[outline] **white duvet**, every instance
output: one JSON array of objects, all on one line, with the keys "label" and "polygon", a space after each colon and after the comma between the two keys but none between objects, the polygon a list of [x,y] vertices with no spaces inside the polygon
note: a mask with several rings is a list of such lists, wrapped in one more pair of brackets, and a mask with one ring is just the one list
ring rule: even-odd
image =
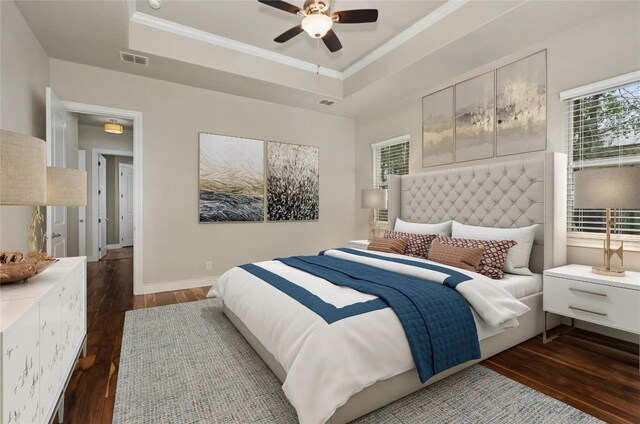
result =
[{"label": "white duvet", "polygon": [[[354,394],[375,383],[415,368],[409,345],[400,322],[392,310],[386,308],[343,319],[330,324],[296,300],[241,268],[233,268],[221,276],[209,295],[221,297],[226,305],[240,319],[282,366],[287,374],[282,390],[296,410],[301,423],[324,423]],[[480,274],[449,267],[473,277],[472,280],[458,284],[456,289],[472,307],[480,339],[518,325],[516,317],[528,311],[528,307],[516,299],[497,283]],[[350,288],[337,286],[325,280],[287,266],[278,261],[268,261],[255,264],[284,278],[316,295],[326,302],[338,308],[376,298]],[[404,256],[374,252],[382,259],[374,259],[336,250],[327,250],[325,255],[357,262],[434,281],[441,282],[447,275],[437,272],[384,260],[384,256],[408,259]],[[425,260],[410,258],[415,261],[430,262]]]}]

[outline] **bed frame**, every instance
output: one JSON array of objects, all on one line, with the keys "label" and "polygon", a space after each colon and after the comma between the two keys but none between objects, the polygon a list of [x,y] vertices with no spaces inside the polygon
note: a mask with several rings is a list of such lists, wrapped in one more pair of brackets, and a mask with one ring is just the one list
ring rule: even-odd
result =
[{"label": "bed frame", "polygon": [[[391,177],[389,183],[389,223],[399,218],[413,222],[436,223],[452,219],[466,224],[507,228],[540,224],[530,261],[530,270],[537,272],[566,263],[566,239],[565,226],[566,206],[566,156],[558,153],[541,153],[537,158],[516,160]],[[517,319],[520,325],[515,329],[497,334],[480,341],[481,359],[468,362],[442,372],[421,384],[415,369],[378,382],[354,395],[332,415],[329,424],[346,423],[388,404],[487,358],[540,334],[545,326],[541,292],[521,299],[531,310]],[[223,304],[224,313],[279,379],[284,383],[286,371],[238,317]],[[553,190],[554,185],[562,189]]]}]

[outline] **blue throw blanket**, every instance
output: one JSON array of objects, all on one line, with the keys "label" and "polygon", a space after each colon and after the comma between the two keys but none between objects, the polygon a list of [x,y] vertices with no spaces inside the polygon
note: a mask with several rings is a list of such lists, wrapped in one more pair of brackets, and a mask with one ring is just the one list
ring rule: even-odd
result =
[{"label": "blue throw blanket", "polygon": [[[361,292],[377,296],[390,306],[399,319],[405,332],[420,379],[423,383],[435,374],[467,361],[480,358],[480,351],[476,328],[470,308],[465,299],[452,288],[438,283],[350,261],[320,255],[318,256],[301,256],[276,259],[289,266],[299,269],[337,285],[350,287]],[[243,266],[248,271],[253,273],[276,287],[275,282],[268,282],[265,274],[260,275]],[[379,308],[366,308],[370,311]]]}]

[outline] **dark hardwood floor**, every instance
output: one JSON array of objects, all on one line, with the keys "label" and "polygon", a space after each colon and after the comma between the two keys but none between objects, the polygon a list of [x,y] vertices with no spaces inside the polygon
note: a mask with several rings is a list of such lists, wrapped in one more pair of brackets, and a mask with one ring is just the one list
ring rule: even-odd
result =
[{"label": "dark hardwood floor", "polygon": [[[640,390],[639,349],[638,345],[622,341],[579,329],[575,329],[546,344],[542,343],[542,337],[538,336],[482,362],[483,365],[510,378],[573,406],[609,423],[640,423]],[[555,331],[562,331],[566,329],[558,327]]]},{"label": "dark hardwood floor", "polygon": [[[542,343],[541,337],[537,337],[484,361],[482,365],[608,422],[617,423],[640,423],[640,384],[638,346],[579,330],[575,330],[547,344]],[[94,424],[111,423],[114,404],[125,312],[129,310],[205,299],[208,288],[193,289],[140,296],[132,296],[133,261],[129,258],[100,261],[88,264],[88,356],[80,360],[70,380],[65,399],[65,423]],[[115,253],[111,257],[128,256]]]},{"label": "dark hardwood floor", "polygon": [[87,358],[81,358],[73,373],[65,395],[64,423],[91,424],[110,424],[112,419],[125,313],[130,310],[205,299],[208,291],[208,287],[136,296],[133,295],[133,261],[122,248],[118,251],[108,252],[108,257],[125,259],[110,259],[89,263],[87,267],[88,286],[87,291]]}]

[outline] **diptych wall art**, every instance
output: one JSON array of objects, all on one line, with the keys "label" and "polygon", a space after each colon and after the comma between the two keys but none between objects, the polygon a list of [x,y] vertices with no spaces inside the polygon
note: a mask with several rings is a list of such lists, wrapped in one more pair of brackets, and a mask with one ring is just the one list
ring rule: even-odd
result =
[{"label": "diptych wall art", "polygon": [[263,222],[266,216],[269,221],[319,220],[319,147],[283,143],[205,133],[199,133],[199,219],[201,223],[242,221],[247,222]]},{"label": "diptych wall art", "polygon": [[[422,100],[422,166],[427,167],[541,150],[546,149],[546,49],[518,61],[426,96]],[[448,116],[446,111],[454,109],[453,117]]]},{"label": "diptych wall art", "polygon": [[317,147],[274,142],[269,142],[267,148],[267,220],[272,221],[303,220],[317,220],[319,216],[319,152]]},{"label": "diptych wall art", "polygon": [[489,72],[456,85],[455,90],[455,103],[456,107],[455,118],[455,157],[457,162],[493,157],[495,133],[494,123],[495,111],[495,81],[494,72]]},{"label": "diptych wall art", "polygon": [[542,51],[521,60],[498,69],[496,76],[496,90],[497,136],[496,147],[498,156],[541,150],[546,149],[546,51]]},{"label": "diptych wall art", "polygon": [[454,103],[453,86],[442,90],[422,98],[422,161],[423,167],[433,166],[454,163]]},{"label": "diptych wall art", "polygon": [[244,221],[262,221],[264,216],[264,142],[260,140],[249,139],[204,133],[200,133],[199,198],[199,222]]}]

